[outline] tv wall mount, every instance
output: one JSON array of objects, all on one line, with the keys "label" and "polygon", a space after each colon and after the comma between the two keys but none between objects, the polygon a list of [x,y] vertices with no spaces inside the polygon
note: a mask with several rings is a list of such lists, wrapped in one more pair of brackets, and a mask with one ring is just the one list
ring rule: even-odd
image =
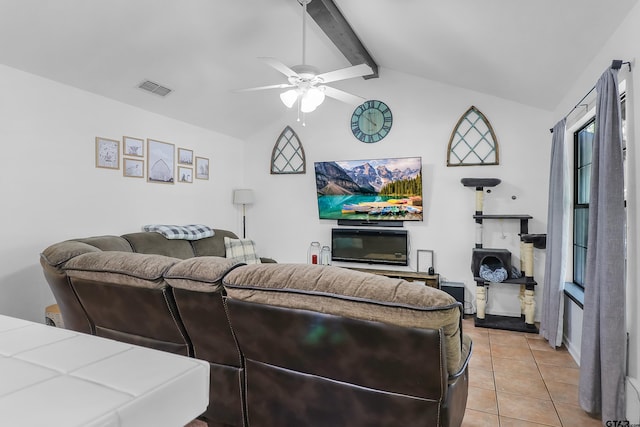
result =
[{"label": "tv wall mount", "polygon": [[403,220],[390,220],[378,221],[360,220],[340,219],[336,221],[338,226],[364,226],[387,227],[403,227]]}]

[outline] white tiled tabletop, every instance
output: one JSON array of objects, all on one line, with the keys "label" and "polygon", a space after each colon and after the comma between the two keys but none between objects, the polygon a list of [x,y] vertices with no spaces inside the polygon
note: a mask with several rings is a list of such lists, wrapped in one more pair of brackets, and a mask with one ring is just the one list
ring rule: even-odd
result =
[{"label": "white tiled tabletop", "polygon": [[0,425],[29,427],[34,426],[96,427],[127,426],[179,427],[184,425],[205,411],[209,401],[209,366],[207,362],[88,335],[0,315]]}]

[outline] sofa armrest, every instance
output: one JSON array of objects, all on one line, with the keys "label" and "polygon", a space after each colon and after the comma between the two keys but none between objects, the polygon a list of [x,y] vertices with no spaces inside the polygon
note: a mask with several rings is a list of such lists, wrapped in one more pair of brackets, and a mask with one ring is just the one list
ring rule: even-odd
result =
[{"label": "sofa armrest", "polygon": [[449,382],[452,382],[465,372],[469,363],[472,353],[472,341],[470,337],[466,334],[462,334],[462,343],[460,363],[459,367],[457,371],[449,375]]},{"label": "sofa armrest", "polygon": [[472,351],[472,341],[469,336],[462,334],[461,363],[457,371],[449,375],[448,380],[447,395],[441,407],[441,418],[443,427],[459,427],[462,423],[467,403],[469,383],[469,371],[468,367]]},{"label": "sofa armrest", "polygon": [[102,252],[100,249],[85,243],[74,241],[65,241],[63,242],[57,243],[46,248],[40,255],[41,261],[50,266],[56,268],[62,268],[66,262],[82,254],[94,252]]}]

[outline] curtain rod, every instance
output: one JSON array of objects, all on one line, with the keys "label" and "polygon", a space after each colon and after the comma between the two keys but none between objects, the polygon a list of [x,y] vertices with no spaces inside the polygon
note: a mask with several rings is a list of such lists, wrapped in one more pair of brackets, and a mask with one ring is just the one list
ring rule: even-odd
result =
[{"label": "curtain rod", "polygon": [[[565,119],[575,110],[579,107],[585,104],[581,103],[595,90],[596,86],[594,85],[578,102],[564,117]],[[630,72],[631,70],[631,62],[627,61],[625,62],[621,60],[613,60],[611,64],[611,69],[617,70],[621,69],[623,64],[627,64]],[[550,128],[550,132],[553,133],[553,128]]]}]

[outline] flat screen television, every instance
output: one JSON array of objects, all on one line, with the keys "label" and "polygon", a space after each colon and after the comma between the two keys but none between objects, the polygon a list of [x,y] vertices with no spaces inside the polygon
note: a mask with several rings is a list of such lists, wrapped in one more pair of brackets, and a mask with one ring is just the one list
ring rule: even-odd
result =
[{"label": "flat screen television", "polygon": [[331,247],[333,261],[354,262],[376,264],[408,265],[408,235],[406,230],[373,229],[333,228],[332,232]]},{"label": "flat screen television", "polygon": [[423,221],[422,188],[422,164],[421,157],[405,157],[399,158],[315,162],[315,173],[319,219],[372,221],[380,222],[389,221]]}]

